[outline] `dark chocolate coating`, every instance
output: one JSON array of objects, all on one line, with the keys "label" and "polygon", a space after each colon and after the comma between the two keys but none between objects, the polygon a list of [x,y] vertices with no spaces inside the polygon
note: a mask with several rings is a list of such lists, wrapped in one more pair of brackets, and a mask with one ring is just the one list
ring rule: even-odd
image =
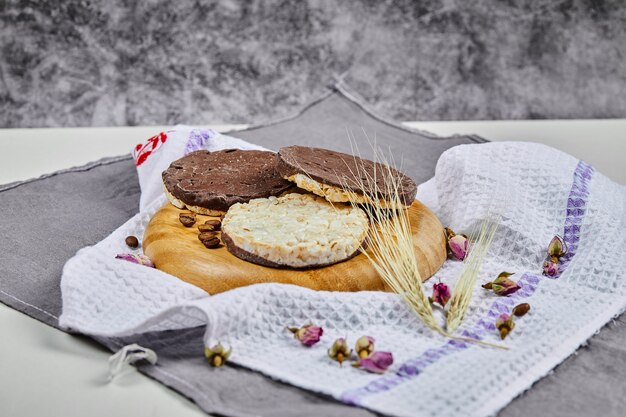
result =
[{"label": "dark chocolate coating", "polygon": [[[286,269],[303,270],[315,269],[332,265],[351,259],[360,253],[361,249],[357,249],[353,254],[346,258],[335,262],[326,263],[314,265],[310,265],[303,267],[295,267],[281,264],[271,261],[249,252],[235,245],[233,241],[228,234],[221,232],[221,238],[228,251],[235,256],[245,261],[267,267]],[[365,247],[365,241],[362,246]]]},{"label": "dark chocolate coating", "polygon": [[[412,179],[394,168],[389,168],[385,165],[351,155],[326,149],[297,146],[282,147],[278,153],[278,161],[276,169],[281,176],[286,178],[296,174],[303,174],[319,182],[362,194],[371,195],[370,190],[377,189],[377,197],[390,201],[392,194],[388,188],[386,179],[391,175],[400,184],[398,191],[400,199],[403,205],[408,206],[412,204],[417,192],[417,185]],[[361,187],[361,181],[365,183],[365,187]],[[355,176],[361,178],[356,181]],[[375,188],[373,183],[375,177]]]},{"label": "dark chocolate coating", "polygon": [[215,152],[203,151],[195,151],[171,163],[170,167],[163,171],[162,178],[166,189],[175,197],[187,205],[201,207],[212,210],[227,211],[230,206],[237,203],[244,203],[256,198],[262,198],[279,195],[294,185],[276,173],[275,168],[277,157],[275,153],[266,151],[230,149]]}]

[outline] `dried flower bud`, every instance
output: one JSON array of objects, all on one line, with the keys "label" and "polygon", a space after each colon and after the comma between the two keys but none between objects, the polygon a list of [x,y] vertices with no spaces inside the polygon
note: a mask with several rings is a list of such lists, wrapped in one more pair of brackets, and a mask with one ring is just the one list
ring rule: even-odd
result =
[{"label": "dried flower bud", "polygon": [[342,365],[343,361],[349,358],[352,352],[349,348],[347,342],[345,338],[338,338],[332,345],[328,350],[328,356],[332,359],[338,362]]},{"label": "dried flower bud", "polygon": [[559,271],[558,264],[558,263],[551,261],[545,261],[543,265],[543,274],[547,276],[553,277],[557,275]]},{"label": "dried flower bud", "polygon": [[448,245],[454,257],[462,262],[465,258],[468,250],[468,244],[469,246],[468,240],[465,236],[461,235],[456,235],[448,241]]},{"label": "dried flower bud", "polygon": [[451,297],[451,293],[449,287],[445,284],[440,282],[433,285],[433,290],[431,298],[431,302],[435,302],[439,303],[443,308]]},{"label": "dried flower bud", "polygon": [[567,253],[567,246],[561,236],[555,235],[549,244],[548,249],[548,256],[553,257],[559,258]]},{"label": "dried flower bud", "polygon": [[374,351],[374,347],[375,339],[370,336],[361,336],[356,342],[355,346],[355,350],[359,358],[364,358],[370,355]]},{"label": "dried flower bud", "polygon": [[219,367],[223,365],[228,359],[232,351],[232,347],[229,347],[227,351],[218,341],[218,344],[211,348],[205,347],[205,356],[210,364],[215,367]]},{"label": "dried flower bud", "polygon": [[512,311],[512,314],[518,317],[521,317],[525,315],[530,309],[530,304],[526,303],[522,303],[515,306]]},{"label": "dried flower bud", "polygon": [[150,267],[155,268],[155,264],[146,256],[142,254],[135,254],[123,253],[118,255],[114,258],[125,260],[134,263]]},{"label": "dried flower bud", "polygon": [[498,276],[494,281],[482,285],[483,288],[493,290],[494,293],[500,296],[506,296],[514,293],[521,288],[517,283],[507,277],[509,277],[515,273],[503,272],[498,275]]},{"label": "dried flower bud", "polygon": [[448,249],[453,255],[457,260],[463,261],[467,255],[469,243],[467,236],[463,234],[458,235],[453,231],[447,227],[443,229],[445,234]]},{"label": "dried flower bud", "polygon": [[318,342],[323,334],[323,329],[320,327],[312,324],[308,324],[300,328],[294,327],[290,327],[287,329],[294,334],[295,339],[299,340],[303,345],[308,347],[312,346]]},{"label": "dried flower bud", "polygon": [[392,353],[388,352],[373,352],[370,356],[361,359],[357,362],[352,365],[355,367],[360,367],[364,369],[369,372],[381,374],[385,372],[389,366],[393,365],[393,357]]},{"label": "dried flower bud", "polygon": [[515,325],[510,315],[506,313],[502,313],[496,320],[496,327],[500,334],[501,339],[505,339],[510,332],[514,329]]}]

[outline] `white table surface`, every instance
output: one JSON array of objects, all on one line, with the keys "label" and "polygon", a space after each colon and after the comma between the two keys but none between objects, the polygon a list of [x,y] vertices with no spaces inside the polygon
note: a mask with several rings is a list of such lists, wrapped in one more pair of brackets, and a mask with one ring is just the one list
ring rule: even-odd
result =
[{"label": "white table surface", "polygon": [[[0,416],[64,416],[122,417],[129,416],[205,416],[192,402],[133,370],[110,383],[106,382],[109,352],[93,343],[61,332],[0,304]],[[153,126],[149,127],[42,129],[0,129],[0,184],[27,179],[57,170],[83,164],[107,156],[115,156],[126,153],[136,144],[168,127]],[[626,186],[626,119],[613,120],[425,122],[406,122],[408,126],[446,136],[456,133],[477,134],[493,141],[506,140],[536,141],[561,149],[592,164],[597,170]],[[245,126],[211,126],[222,131]]]}]

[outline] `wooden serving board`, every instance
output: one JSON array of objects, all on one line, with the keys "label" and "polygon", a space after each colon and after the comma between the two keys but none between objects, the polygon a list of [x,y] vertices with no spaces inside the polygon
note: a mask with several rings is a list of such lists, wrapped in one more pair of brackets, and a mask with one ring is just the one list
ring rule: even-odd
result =
[{"label": "wooden serving board", "polygon": [[[203,289],[212,295],[234,288],[259,283],[272,282],[294,284],[317,290],[342,291],[389,290],[364,254],[360,254],[349,260],[326,267],[308,270],[279,269],[262,266],[244,261],[231,254],[224,246],[214,249],[208,249],[199,241],[197,226],[216,217],[197,215],[197,224],[187,229],[179,221],[180,210],[167,202],[153,217],[146,228],[142,243],[144,252],[155,264],[157,268]],[[442,225],[434,213],[421,203],[416,201],[409,209],[409,213],[415,249],[421,276],[425,279],[429,278],[441,267],[447,256],[444,233]]]}]

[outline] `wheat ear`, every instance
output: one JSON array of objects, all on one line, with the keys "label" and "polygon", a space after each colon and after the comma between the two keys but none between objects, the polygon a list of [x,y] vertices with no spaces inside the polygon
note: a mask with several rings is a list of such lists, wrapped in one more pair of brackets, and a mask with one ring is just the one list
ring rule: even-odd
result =
[{"label": "wheat ear", "polygon": [[[378,224],[372,226],[366,240],[369,251],[361,250],[386,284],[403,299],[427,327],[447,337],[506,350],[507,347],[470,338],[451,335],[452,331],[448,326],[445,331],[434,316],[430,301],[424,293],[417,259],[414,250],[408,209],[403,207],[400,197],[402,193],[402,185],[391,166],[378,150],[374,147],[375,161],[381,163],[384,168],[381,173],[375,164],[373,174],[359,169],[359,164],[355,163],[358,172],[353,172],[347,164],[352,180],[364,193],[369,203],[363,206],[358,203],[354,194],[349,192],[350,203],[365,210],[370,219],[378,220]],[[454,324],[458,327],[463,319],[471,298],[477,274],[498,226],[499,219],[494,216],[487,219],[483,224],[476,240],[478,242],[468,260],[472,274],[460,280],[462,284],[455,288],[454,292],[457,299],[456,317]],[[387,197],[397,209],[394,215],[381,203],[377,180],[382,177]],[[348,180],[342,180],[343,189],[347,187]]]},{"label": "wheat ear", "polygon": [[448,332],[452,333],[460,326],[464,319],[471,300],[480,268],[483,262],[487,252],[492,242],[500,222],[500,217],[490,212],[482,223],[478,232],[475,238],[470,238],[471,246],[468,257],[466,259],[461,270],[460,276],[454,287],[447,316],[447,321],[446,328]]},{"label": "wheat ear", "polygon": [[[404,208],[400,198],[402,192],[401,185],[389,164],[383,164],[384,169],[381,173],[374,164],[374,172],[370,173],[361,168],[356,162],[357,172],[352,172],[349,166],[351,179],[364,193],[369,204],[361,205],[356,200],[356,196],[349,192],[351,204],[364,210],[370,219],[377,219],[379,224],[373,224],[366,239],[366,246],[370,251],[362,251],[384,282],[395,292],[400,295],[426,326],[443,335],[447,335],[434,316],[428,297],[423,293],[422,280],[414,250],[408,209]],[[396,213],[390,215],[389,209],[380,202],[380,191],[376,181],[383,177],[386,189],[384,194],[388,195],[393,207],[397,207]],[[376,160],[380,160],[380,156],[376,155]]]}]

